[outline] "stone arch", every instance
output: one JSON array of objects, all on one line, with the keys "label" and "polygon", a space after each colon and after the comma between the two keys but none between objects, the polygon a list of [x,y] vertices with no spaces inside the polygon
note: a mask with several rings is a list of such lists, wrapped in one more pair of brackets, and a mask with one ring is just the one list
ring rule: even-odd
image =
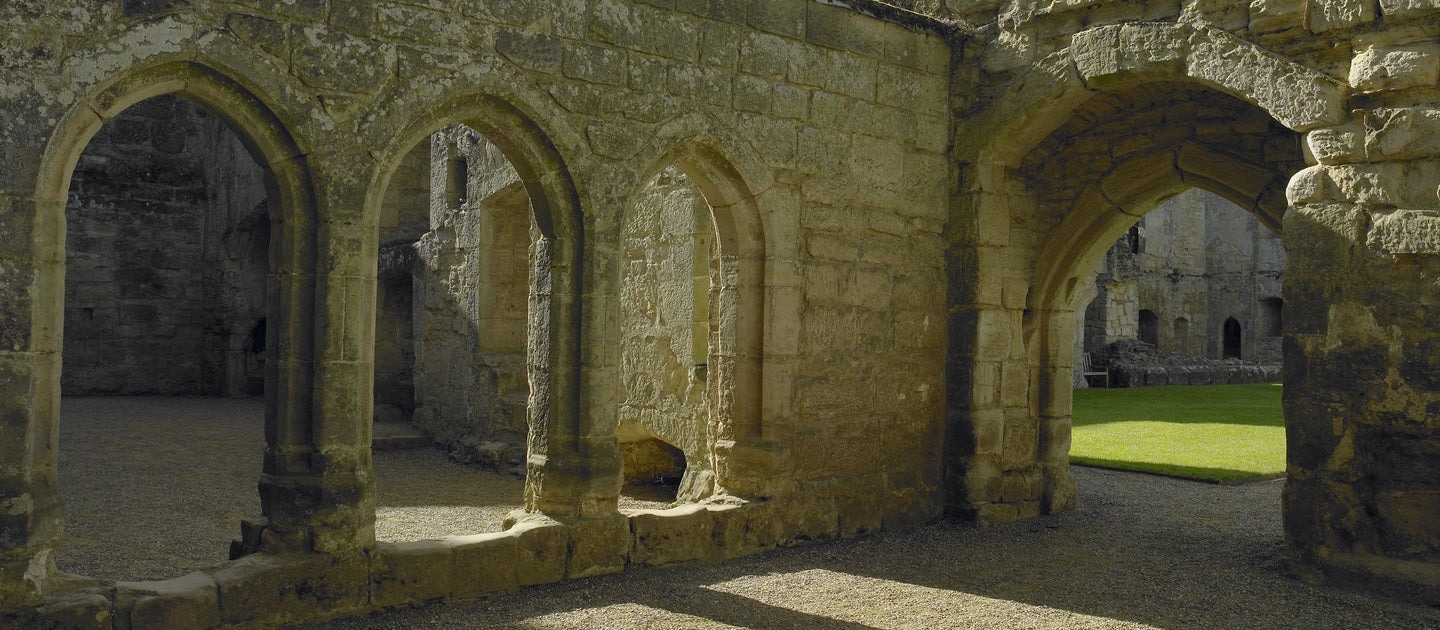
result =
[{"label": "stone arch", "polygon": [[[1074,483],[1068,471],[1074,308],[1084,289],[1073,269],[1092,269],[1110,244],[1154,204],[1188,186],[1204,187],[1256,212],[1266,223],[1277,226],[1286,206],[1284,185],[1293,172],[1280,173],[1196,142],[1183,142],[1125,157],[1100,180],[1074,192],[1069,211],[1043,226],[1029,270],[1007,265],[1003,252],[1015,246],[1010,234],[1012,214],[1040,201],[1024,187],[1023,161],[1047,139],[1076,117],[1091,99],[1161,83],[1176,83],[1232,98],[1288,130],[1301,132],[1345,121],[1346,87],[1328,76],[1262,50],[1231,34],[1202,25],[1138,22],[1089,28],[1073,35],[1067,47],[1036,62],[995,99],[955,127],[953,148],[960,165],[961,186],[952,208],[949,233],[962,238],[951,243],[952,333],[948,362],[952,374],[1001,374],[1005,384],[994,391],[974,386],[980,378],[951,380],[947,464],[951,513],[983,520],[1009,520],[1017,514],[1063,510],[1075,504]],[[1044,478],[1031,504],[1020,506],[997,492],[1020,465],[1003,452],[982,452],[975,446],[991,436],[1006,433],[1005,406],[1027,405],[1036,422],[1032,465]],[[1022,391],[1028,392],[1025,401],[1001,398]]]},{"label": "stone arch", "polygon": [[[549,308],[531,314],[528,370],[532,386],[529,410],[530,431],[527,462],[526,510],[560,516],[579,514],[587,492],[582,486],[598,474],[593,469],[618,472],[618,455],[613,442],[593,441],[584,430],[581,397],[581,307],[584,240],[579,195],[564,158],[542,125],[505,96],[484,92],[451,98],[436,105],[393,134],[379,158],[367,189],[364,215],[367,226],[377,225],[389,180],[410,148],[447,124],[460,123],[480,133],[499,148],[518,174],[528,197],[539,237],[535,245],[532,294],[543,298]],[[385,120],[394,113],[384,111],[375,118]]]},{"label": "stone arch", "polygon": [[[1272,54],[1228,32],[1208,26],[1183,23],[1134,22],[1094,27],[1072,35],[1070,46],[1046,57],[978,114],[957,125],[957,153],[974,156],[979,163],[1013,163],[1067,119],[1070,113],[1098,91],[1144,82],[1180,80],[1193,81],[1260,107],[1289,129],[1299,132],[1346,122],[1346,86],[1327,75]],[[981,144],[968,144],[965,138],[973,138]]]},{"label": "stone arch", "polygon": [[[126,69],[103,82],[61,118],[42,155],[36,183],[36,257],[49,271],[40,275],[32,319],[34,351],[54,357],[37,379],[37,398],[48,402],[36,405],[34,433],[51,436],[48,445],[31,455],[50,458],[42,464],[50,470],[43,485],[32,485],[30,491],[40,505],[54,501],[54,428],[58,420],[60,333],[64,309],[65,207],[71,177],[79,157],[102,126],[130,106],[153,97],[171,94],[187,97],[227,122],[258,165],[265,167],[270,231],[268,292],[279,297],[267,310],[283,317],[267,317],[265,346],[275,360],[266,362],[266,456],[261,482],[261,497],[279,496],[288,485],[278,479],[294,472],[283,454],[308,448],[312,355],[313,304],[317,206],[306,149],[268,99],[244,87],[229,71],[193,58],[182,60],[164,59]],[[293,522],[305,516],[288,513],[289,502],[265,500],[261,505],[271,522]],[[40,544],[54,545],[53,538]]]},{"label": "stone arch", "polygon": [[[1031,308],[1047,309],[1083,307],[1073,302],[1083,296],[1076,289],[1084,284],[1080,275],[1093,270],[1110,246],[1144,215],[1164,200],[1190,187],[1205,189],[1251,211],[1262,224],[1277,232],[1287,206],[1282,193],[1284,182],[1276,178],[1269,167],[1186,142],[1177,148],[1136,155],[1114,167],[1109,176],[1088,186],[1060,224],[1050,230],[1050,235],[1040,246],[1029,302]],[[1158,162],[1173,165],[1158,171],[1151,167]],[[1106,181],[1124,185],[1107,189]]]},{"label": "stone arch", "polygon": [[1242,326],[1234,316],[1228,318],[1222,323],[1221,334],[1222,338],[1221,349],[1221,358],[1234,358],[1238,359],[1243,358],[1243,335]]},{"label": "stone arch", "polygon": [[1139,314],[1139,325],[1138,336],[1140,340],[1158,347],[1160,346],[1159,325],[1159,317],[1153,310],[1147,309],[1142,309]]},{"label": "stone arch", "polygon": [[765,428],[763,423],[765,315],[767,311],[766,278],[767,242],[758,198],[749,182],[755,178],[741,173],[731,155],[706,138],[692,137],[677,142],[651,162],[638,181],[648,182],[667,167],[677,167],[691,180],[708,204],[719,244],[719,286],[713,288],[712,337],[717,342],[709,354],[720,363],[710,367],[710,373],[721,376],[710,380],[710,438],[719,491],[746,496],[761,496],[773,493],[765,481],[773,477],[769,471],[756,471],[738,463],[749,449],[764,448]]}]

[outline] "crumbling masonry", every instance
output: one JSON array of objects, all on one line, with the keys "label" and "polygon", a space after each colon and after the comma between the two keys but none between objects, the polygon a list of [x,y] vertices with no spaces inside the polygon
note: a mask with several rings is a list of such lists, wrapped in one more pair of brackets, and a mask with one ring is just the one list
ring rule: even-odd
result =
[{"label": "crumbling masonry", "polygon": [[[9,622],[108,627],[281,623],[432,600],[467,599],[644,564],[733,557],[792,542],[914,526],[944,516],[996,524],[1074,508],[1078,496],[1067,462],[1076,313],[1100,257],[1140,217],[1180,189],[1199,186],[1235,202],[1281,234],[1286,251],[1283,344],[1289,465],[1283,507],[1290,567],[1309,576],[1391,586],[1423,599],[1440,600],[1440,3],[1433,0],[1106,1],[959,0],[920,2],[928,17],[861,0],[608,0],[460,2],[404,0],[8,0],[0,4],[0,543],[0,606]],[[199,370],[170,386],[217,394],[265,390],[267,451],[258,478],[264,513],[244,522],[239,560],[169,582],[109,584],[59,574],[52,562],[62,523],[55,474],[61,384],[101,381],[68,371],[107,340],[71,336],[80,321],[113,317],[176,335]],[[373,417],[412,420],[528,475],[524,511],[505,532],[395,545],[374,542]],[[82,157],[146,142],[164,148],[176,172],[220,172],[234,156],[219,139],[200,148],[128,132],[159,116],[203,130],[223,119],[264,172],[194,217],[160,201],[200,203],[192,184],[178,181],[144,207],[167,220],[125,242],[148,255],[105,266],[83,225],[65,225],[107,184]],[[623,514],[616,509],[626,453],[685,459],[680,508]],[[180,287],[177,271],[211,263],[226,268],[185,290],[218,297],[187,317],[147,308],[145,287]],[[93,364],[112,391],[138,386]],[[420,270],[459,274],[457,282],[430,286]],[[125,355],[137,371],[172,360]],[[230,242],[199,242],[200,221]]]}]

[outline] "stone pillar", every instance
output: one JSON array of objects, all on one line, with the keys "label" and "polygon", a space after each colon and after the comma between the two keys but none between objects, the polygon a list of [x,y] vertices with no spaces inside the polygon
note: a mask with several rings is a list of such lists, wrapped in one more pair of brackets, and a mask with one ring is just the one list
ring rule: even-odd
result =
[{"label": "stone pillar", "polygon": [[1349,123],[1308,132],[1307,141],[1318,164],[1299,173],[1291,180],[1283,237],[1288,257],[1285,273],[1285,407],[1289,469],[1283,504],[1289,557],[1299,571],[1370,584],[1389,583],[1440,602],[1440,199],[1435,188],[1440,182],[1440,108],[1408,106],[1357,111]]},{"label": "stone pillar", "polygon": [[[267,520],[261,532],[248,531],[246,537],[266,551],[279,553],[312,551],[348,557],[373,544],[375,489],[370,449],[373,396],[373,336],[377,248],[376,225],[365,225],[358,212],[364,207],[362,187],[352,182],[322,179],[317,182],[330,202],[316,227],[296,224],[304,221],[287,213],[278,264],[269,281],[270,301],[278,311],[277,323],[268,326],[269,347],[275,349],[275,360],[267,362],[266,454],[261,485],[262,507]],[[314,234],[315,253],[306,255],[306,234]],[[361,159],[329,157],[325,163],[360,163]],[[271,168],[289,168],[288,163]]]},{"label": "stone pillar", "polygon": [[[582,255],[580,240],[572,236],[543,235],[532,244],[528,375],[531,382],[529,408],[530,433],[527,459],[526,512],[540,512],[560,520],[615,516],[620,492],[622,464],[614,422],[618,345],[601,323],[615,321],[602,315],[618,308],[613,297],[591,287],[612,279],[596,279],[587,286],[586,307],[594,311],[582,321],[578,274],[583,268],[615,269],[614,260],[594,260],[596,247]],[[571,211],[568,207],[558,208],[551,206],[554,212]],[[587,339],[582,349],[582,334]],[[601,415],[612,414],[608,421]]]},{"label": "stone pillar", "polygon": [[1001,262],[1008,244],[1010,191],[1005,190],[1004,166],[997,164],[972,165],[961,174],[968,187],[954,202],[957,207],[947,237],[951,244],[947,256],[950,312],[949,333],[950,340],[946,371],[948,417],[945,442],[945,479],[947,511],[960,518],[989,522],[1013,521],[1019,516],[1015,508],[1002,502],[1008,432],[1012,414],[1017,422],[1033,422],[1026,409],[1006,410],[1005,403],[1027,397],[1005,395],[1005,387],[1027,387],[1028,369],[1020,341],[1020,315],[1025,303],[1022,290],[1017,310],[1006,308]]},{"label": "stone pillar", "polygon": [[37,231],[58,230],[63,221],[64,203],[59,201],[37,201],[0,195],[0,224],[6,226],[0,238],[0,343],[0,607],[21,606],[38,600],[55,569],[53,553],[61,534],[62,511],[56,484],[60,362],[58,334],[63,300],[63,247],[35,247]]}]

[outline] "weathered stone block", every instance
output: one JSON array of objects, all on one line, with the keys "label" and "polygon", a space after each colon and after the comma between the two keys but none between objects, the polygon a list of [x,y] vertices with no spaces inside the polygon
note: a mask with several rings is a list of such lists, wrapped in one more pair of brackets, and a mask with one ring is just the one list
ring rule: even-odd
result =
[{"label": "weathered stone block", "polygon": [[526,33],[505,29],[498,32],[496,38],[496,50],[517,65],[540,72],[558,74],[561,70],[564,60],[565,54],[560,41],[544,35]]},{"label": "weathered stone block", "polygon": [[1414,107],[1410,108],[1379,108],[1366,111],[1363,142],[1366,154],[1376,159],[1402,160],[1440,156],[1440,107]]},{"label": "weathered stone block", "polygon": [[372,606],[385,607],[416,604],[450,597],[453,589],[451,568],[453,559],[453,547],[441,541],[417,541],[401,543],[381,543],[370,553],[370,602]]},{"label": "weathered stone block", "polygon": [[111,601],[104,595],[88,589],[72,593],[53,596],[37,607],[10,610],[0,614],[0,623],[7,627],[64,630],[106,630],[115,627],[116,622],[111,611]]},{"label": "weathered stone block", "polygon": [[506,531],[517,539],[517,556],[515,570],[517,585],[522,586],[558,582],[565,578],[569,552],[569,534],[567,527],[558,522],[540,515],[529,515],[512,526]]},{"label": "weathered stone block", "polygon": [[730,558],[739,557],[775,547],[784,538],[783,525],[777,517],[775,502],[757,501],[746,502],[730,497],[721,496],[710,501],[706,505],[711,514],[713,524],[711,553],[713,557]]},{"label": "weathered stone block", "polygon": [[1287,30],[1305,25],[1307,14],[1307,0],[1252,0],[1250,4],[1250,28],[1257,33],[1266,33]]},{"label": "weathered stone block", "polygon": [[1377,6],[1375,0],[1333,0],[1325,2],[1309,3],[1309,14],[1307,23],[1310,30],[1316,33],[1322,33],[1337,29],[1352,27],[1370,22],[1376,19]]},{"label": "weathered stone block", "polygon": [[704,504],[692,504],[658,511],[645,510],[628,516],[635,543],[631,559],[636,564],[660,565],[707,558],[716,551],[713,537],[715,517]]},{"label": "weathered stone block", "polygon": [[565,76],[589,82],[610,85],[625,85],[627,77],[626,55],[618,50],[595,46],[572,45],[565,49],[562,69]]},{"label": "weathered stone block", "polygon": [[319,27],[303,27],[295,30],[293,34],[298,45],[291,60],[295,71],[309,84],[315,87],[362,93],[375,93],[386,84],[386,79],[395,69],[396,52],[394,46]]},{"label": "weathered stone block", "polygon": [[208,575],[201,572],[194,572],[183,577],[157,582],[121,582],[116,584],[115,606],[121,618],[127,618],[131,629],[208,628],[218,626],[221,621],[217,583]]},{"label": "weathered stone block", "polygon": [[1379,0],[1380,9],[1387,22],[1412,20],[1435,13],[1440,11],[1440,3],[1435,0]]},{"label": "weathered stone block", "polygon": [[628,519],[617,514],[613,517],[587,518],[566,523],[569,534],[569,557],[565,572],[565,579],[575,579],[621,572],[628,563],[632,542]]},{"label": "weathered stone block", "polygon": [[1434,87],[1440,80],[1440,44],[1427,43],[1402,46],[1389,46],[1373,45],[1361,49],[1352,60],[1350,71],[1350,85],[1363,92],[1372,92],[1388,90],[1400,90],[1417,87]]},{"label": "weathered stone block", "polygon": [[459,600],[472,599],[514,591],[518,588],[516,560],[519,546],[519,538],[508,531],[470,536],[453,536],[445,539],[445,543],[451,547],[454,559],[451,577],[453,597]]},{"label": "weathered stone block", "polygon": [[1395,254],[1440,254],[1440,212],[1431,211],[1397,210],[1392,212],[1378,214],[1372,220],[1372,225],[1367,235],[1366,244],[1370,249]]},{"label": "weathered stone block", "polygon": [[212,575],[219,589],[222,622],[227,624],[292,622],[329,617],[364,609],[368,602],[369,578],[366,563],[359,559],[344,560],[326,556],[283,556],[264,554],[252,554],[227,565]]}]

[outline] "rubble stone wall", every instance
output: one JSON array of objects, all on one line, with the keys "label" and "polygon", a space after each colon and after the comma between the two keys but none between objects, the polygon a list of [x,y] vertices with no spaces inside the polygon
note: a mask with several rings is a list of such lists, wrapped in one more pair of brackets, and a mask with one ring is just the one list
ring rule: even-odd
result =
[{"label": "rubble stone wall", "polygon": [[714,482],[706,446],[709,432],[708,380],[710,336],[711,263],[717,253],[711,209],[703,196],[684,173],[673,167],[663,170],[644,186],[626,212],[623,245],[624,275],[621,288],[621,369],[622,387],[618,431],[626,457],[626,479],[636,476],[633,469],[662,471],[671,468],[663,450],[651,448],[626,448],[625,444],[656,438],[681,450],[686,458],[681,498],[691,500],[709,495]]},{"label": "rubble stone wall", "polygon": [[507,470],[524,464],[527,424],[526,327],[530,292],[529,257],[532,225],[530,201],[516,171],[499,148],[475,130],[456,124],[429,138],[429,227],[415,243],[419,258],[413,270],[415,423],[462,461]]}]

